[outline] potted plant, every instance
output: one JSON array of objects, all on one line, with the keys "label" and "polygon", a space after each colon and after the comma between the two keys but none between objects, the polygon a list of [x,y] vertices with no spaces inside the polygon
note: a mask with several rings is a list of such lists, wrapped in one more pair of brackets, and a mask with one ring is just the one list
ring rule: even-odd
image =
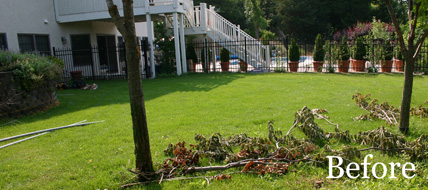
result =
[{"label": "potted plant", "polygon": [[365,71],[365,65],[366,59],[365,61],[366,53],[366,49],[362,37],[358,37],[356,40],[355,45],[353,51],[353,56],[352,56],[354,60],[352,62],[352,66],[355,71],[359,71],[361,72]]},{"label": "potted plant", "polygon": [[393,48],[390,43],[391,42],[387,41],[382,45],[382,54],[381,67],[381,71],[384,72],[390,73],[392,69],[393,60],[392,62],[393,56]]},{"label": "potted plant", "polygon": [[343,36],[342,41],[342,43],[340,44],[338,56],[339,56],[338,63],[339,68],[339,72],[343,72],[346,73],[349,71],[349,67],[350,61],[349,62],[350,57],[349,46],[348,48],[347,37],[345,36]]},{"label": "potted plant", "polygon": [[247,63],[244,61],[240,59],[239,61],[240,67],[241,72],[246,72],[248,67],[248,63]]},{"label": "potted plant", "polygon": [[323,43],[321,34],[318,34],[315,40],[315,44],[313,58],[314,62],[313,60],[314,71],[318,72],[322,71],[322,69],[324,62],[325,55],[325,51],[323,47]]},{"label": "potted plant", "polygon": [[226,48],[222,48],[220,51],[220,55],[221,67],[222,72],[227,72],[229,71],[230,57],[230,53]]},{"label": "potted plant", "polygon": [[300,52],[299,47],[293,38],[291,40],[291,44],[289,48],[289,60],[288,64],[290,72],[297,72],[300,58]]},{"label": "potted plant", "polygon": [[75,71],[70,71],[70,75],[71,75],[73,81],[78,81],[82,80],[82,75],[83,71],[79,70]]},{"label": "potted plant", "polygon": [[393,60],[395,65],[395,69],[400,72],[403,72],[404,70],[403,57],[399,46],[396,46],[394,49],[395,53],[394,54],[394,60]]},{"label": "potted plant", "polygon": [[188,45],[186,53],[187,53],[186,58],[187,56],[189,70],[193,71],[194,72],[196,71],[197,57],[196,51],[194,46],[192,42],[188,42]]},{"label": "potted plant", "polygon": [[[205,48],[202,48],[201,53],[201,63],[203,72],[205,72],[205,52]],[[208,54],[207,57],[208,61],[207,59],[208,70],[209,72],[210,68],[210,64],[212,57],[211,52],[208,48],[208,51],[206,53]]]}]

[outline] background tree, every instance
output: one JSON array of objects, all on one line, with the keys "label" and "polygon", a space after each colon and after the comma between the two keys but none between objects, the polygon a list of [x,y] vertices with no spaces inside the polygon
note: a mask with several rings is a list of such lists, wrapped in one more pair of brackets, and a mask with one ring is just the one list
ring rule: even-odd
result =
[{"label": "background tree", "polygon": [[[349,0],[345,1],[341,0],[327,0],[323,1],[313,0],[274,0],[277,8],[275,15],[270,23],[270,29],[275,32],[281,31],[286,34],[288,34],[300,39],[307,39],[307,41],[313,41],[317,33],[321,33],[324,36],[331,36],[334,31],[348,28],[348,27],[353,25],[358,21],[362,22],[371,21],[374,16],[384,22],[390,22],[390,18],[385,11],[385,5],[377,0]],[[399,21],[402,22],[404,14],[402,3],[395,1],[391,4],[398,14]]]},{"label": "background tree", "polygon": [[254,37],[257,39],[260,39],[260,32],[268,27],[269,24],[267,20],[264,16],[264,14],[261,8],[260,7],[260,1],[258,0],[246,0],[245,3],[245,15],[249,23],[250,28],[250,34],[253,33],[252,31],[254,31]]},{"label": "background tree", "polygon": [[154,43],[157,45],[159,54],[155,54],[156,62],[161,64],[157,70],[157,72],[164,74],[176,74],[176,62],[174,41],[168,33],[167,30],[165,23],[162,21],[154,21],[153,23],[154,27],[154,31],[155,39]]},{"label": "background tree", "polygon": [[[151,155],[149,138],[143,92],[141,75],[139,47],[136,40],[135,22],[134,18],[133,1],[123,0],[123,7],[124,17],[122,18],[119,13],[117,7],[113,2],[113,0],[106,0],[110,16],[111,16],[117,28],[122,35],[125,41],[128,78],[131,112],[133,124],[133,131],[135,148],[136,166],[137,172],[153,172],[153,165]],[[144,181],[145,179],[139,176],[139,181]]]},{"label": "background tree", "polygon": [[240,25],[242,30],[246,29],[248,24],[247,19],[245,15],[245,11],[244,2],[247,0],[194,0],[194,5],[198,5],[197,6],[201,3],[207,3],[207,5],[211,5],[216,7],[215,8],[216,12],[231,22],[237,25]]},{"label": "background tree", "polygon": [[[417,56],[422,47],[424,41],[428,34],[428,1],[424,0],[407,0],[408,6],[408,27],[409,33],[405,42],[403,32],[393,6],[392,2],[389,0],[382,0],[384,1],[389,12],[396,32],[399,45],[401,51],[403,56],[406,63],[404,69],[404,83],[401,106],[400,115],[400,121],[399,128],[402,133],[407,133],[409,129],[409,125],[410,109],[411,99],[413,84],[413,76],[414,68]],[[420,35],[418,35],[418,30],[420,31]]]}]

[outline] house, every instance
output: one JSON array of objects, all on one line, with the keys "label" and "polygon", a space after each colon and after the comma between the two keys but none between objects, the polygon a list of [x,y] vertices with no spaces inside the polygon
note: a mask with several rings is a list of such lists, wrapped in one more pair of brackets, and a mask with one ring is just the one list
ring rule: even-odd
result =
[{"label": "house", "polygon": [[[122,75],[126,70],[123,51],[119,48],[123,41],[121,36],[110,18],[105,0],[88,0],[84,1],[70,0],[40,0],[36,1],[20,0],[5,0],[0,7],[0,48],[5,49],[24,52],[36,52],[46,55],[54,55],[63,59],[66,65],[65,70],[65,76],[71,71],[82,70],[84,76],[99,76]],[[226,41],[255,40],[237,26],[231,23],[216,13],[214,8],[203,3],[199,6],[194,6],[192,0],[134,0],[134,11],[136,22],[137,37],[147,39],[148,47],[154,47],[153,40],[153,26],[152,21],[160,19],[166,21],[168,27],[174,35],[175,46],[176,52],[176,66],[178,75],[187,72],[185,42],[185,35],[197,35],[210,40],[225,41],[221,44],[228,49],[228,46],[233,53],[242,59],[245,55],[250,64],[256,66],[270,59],[260,56],[260,51],[266,51],[266,47],[260,45],[247,49],[231,48]],[[155,77],[154,48],[149,48],[147,52],[149,59],[142,59],[141,68]],[[122,4],[117,1],[119,12],[122,12]],[[219,52],[213,52],[216,56]]]}]

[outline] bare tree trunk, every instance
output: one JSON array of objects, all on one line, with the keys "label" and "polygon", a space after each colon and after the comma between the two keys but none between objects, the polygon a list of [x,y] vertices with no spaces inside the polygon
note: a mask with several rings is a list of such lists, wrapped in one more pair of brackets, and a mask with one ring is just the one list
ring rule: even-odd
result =
[{"label": "bare tree trunk", "polygon": [[[123,0],[124,18],[120,17],[117,7],[111,0],[106,0],[110,14],[113,19],[115,24],[119,31],[125,39],[126,54],[128,77],[129,92],[130,96],[131,113],[133,124],[133,131],[135,148],[136,166],[137,172],[153,172],[153,165],[151,155],[149,138],[146,115],[142,83],[140,61],[140,54],[139,47],[136,40],[135,22],[133,8],[133,0]],[[144,181],[145,179],[140,176],[139,181]]]},{"label": "bare tree trunk", "polygon": [[404,85],[403,89],[401,105],[400,116],[400,120],[399,127],[400,131],[404,134],[407,134],[409,129],[410,108],[411,102],[412,91],[413,83],[414,62],[414,59],[411,59],[406,61],[404,77]]},{"label": "bare tree trunk", "polygon": [[259,26],[256,25],[256,29],[255,34],[256,32],[255,36],[256,34],[256,39],[259,40],[260,38],[260,30]]}]

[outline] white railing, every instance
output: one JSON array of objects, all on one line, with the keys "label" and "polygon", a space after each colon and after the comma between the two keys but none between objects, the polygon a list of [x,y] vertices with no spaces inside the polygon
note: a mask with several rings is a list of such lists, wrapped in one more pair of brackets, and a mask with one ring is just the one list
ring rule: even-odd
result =
[{"label": "white railing", "polygon": [[201,27],[201,7],[199,6],[194,6],[193,9],[194,10],[192,16],[194,16],[194,23],[193,27]]},{"label": "white railing", "polygon": [[[261,56],[267,53],[267,47],[263,46],[259,41],[240,29],[240,27],[235,25],[214,11],[214,7],[210,7],[210,9],[207,9],[207,16],[206,20],[207,26],[210,30],[221,36],[224,41],[222,45],[234,54],[238,56],[240,59],[247,60],[248,63],[254,67],[258,67],[262,64],[267,64],[266,56]],[[245,47],[245,41],[246,41],[252,44]]]},{"label": "white railing", "polygon": [[180,1],[183,3],[184,10],[186,11],[186,16],[187,20],[186,23],[186,27],[194,27],[195,25],[195,10],[193,5],[193,1],[185,0]]},{"label": "white railing", "polygon": [[[82,1],[72,0],[54,0],[57,11],[59,16],[63,16],[79,14],[90,13],[104,12],[108,10],[105,0],[86,0]],[[158,6],[171,5],[175,8],[182,4],[185,8],[187,10],[193,11],[192,6],[193,8],[193,1],[189,0],[155,0],[151,1],[147,0],[135,0],[134,3],[134,8],[145,8],[151,6]],[[121,0],[113,0],[116,5],[117,5],[119,10],[123,10],[123,5]]]}]

